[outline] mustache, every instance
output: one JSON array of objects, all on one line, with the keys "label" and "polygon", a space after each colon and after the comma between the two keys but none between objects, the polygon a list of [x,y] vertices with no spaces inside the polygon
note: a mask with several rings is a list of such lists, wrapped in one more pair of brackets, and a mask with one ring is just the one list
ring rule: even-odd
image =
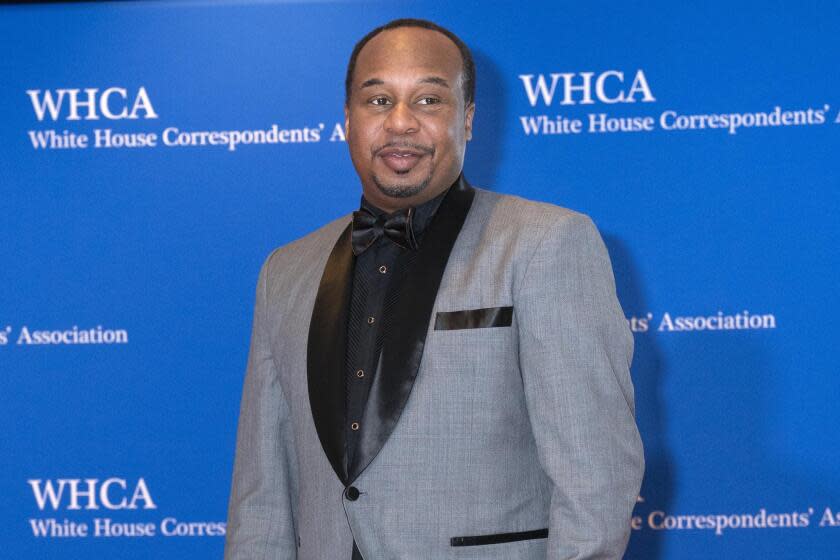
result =
[{"label": "mustache", "polygon": [[435,152],[434,147],[414,143],[402,142],[387,142],[389,143],[374,147],[372,151],[373,156],[376,156],[383,150],[391,148],[402,149],[409,149],[421,152],[432,156]]}]

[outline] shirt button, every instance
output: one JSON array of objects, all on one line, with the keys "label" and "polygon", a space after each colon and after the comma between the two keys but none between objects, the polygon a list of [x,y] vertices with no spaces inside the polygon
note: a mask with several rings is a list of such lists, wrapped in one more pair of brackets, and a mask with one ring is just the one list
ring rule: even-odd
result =
[{"label": "shirt button", "polygon": [[383,274],[385,274],[387,271],[387,267],[384,265],[383,265],[379,267],[379,272]]},{"label": "shirt button", "polygon": [[363,378],[364,376],[364,371],[361,369],[360,369],[356,371],[356,376],[359,378]]},{"label": "shirt button", "polygon": [[358,427],[360,427],[358,422],[353,422],[350,427],[351,427],[351,430],[356,431],[360,428]]},{"label": "shirt button", "polygon": [[367,318],[367,323],[370,325],[374,324],[375,320],[376,319],[372,316],[371,316]]},{"label": "shirt button", "polygon": [[345,491],[345,497],[350,501],[356,501],[359,497],[360,493],[358,489],[353,486],[349,486]]}]

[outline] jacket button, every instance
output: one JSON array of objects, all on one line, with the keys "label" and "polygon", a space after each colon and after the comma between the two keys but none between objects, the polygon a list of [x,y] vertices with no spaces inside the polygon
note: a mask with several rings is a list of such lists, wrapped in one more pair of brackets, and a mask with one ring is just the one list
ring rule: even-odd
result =
[{"label": "jacket button", "polygon": [[360,493],[358,489],[353,486],[349,486],[345,491],[345,497],[350,501],[356,501],[359,497]]}]

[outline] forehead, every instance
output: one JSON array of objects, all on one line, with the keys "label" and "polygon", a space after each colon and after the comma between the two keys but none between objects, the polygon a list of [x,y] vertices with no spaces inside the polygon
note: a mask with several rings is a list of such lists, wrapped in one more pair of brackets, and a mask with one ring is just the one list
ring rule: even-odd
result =
[{"label": "forehead", "polygon": [[420,28],[405,27],[383,31],[366,44],[359,53],[354,74],[354,83],[377,77],[387,82],[389,77],[414,73],[435,74],[456,81],[460,74],[462,65],[460,52],[456,45],[449,38],[437,31]]}]

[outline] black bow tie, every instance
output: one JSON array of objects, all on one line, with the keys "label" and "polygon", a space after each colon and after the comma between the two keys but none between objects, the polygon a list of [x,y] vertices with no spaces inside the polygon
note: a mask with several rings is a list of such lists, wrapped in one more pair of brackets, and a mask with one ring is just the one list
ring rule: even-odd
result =
[{"label": "black bow tie", "polygon": [[366,208],[353,212],[352,235],[352,252],[357,256],[363,252],[383,235],[402,247],[409,249],[416,249],[418,245],[413,232],[412,226],[413,208],[403,209],[381,217],[376,216]]}]

